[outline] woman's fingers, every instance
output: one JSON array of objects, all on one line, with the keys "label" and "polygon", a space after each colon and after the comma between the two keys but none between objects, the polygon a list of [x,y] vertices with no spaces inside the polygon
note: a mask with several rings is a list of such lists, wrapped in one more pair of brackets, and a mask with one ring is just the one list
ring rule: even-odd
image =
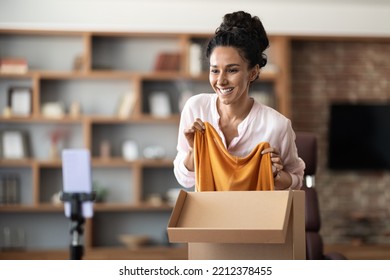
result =
[{"label": "woman's fingers", "polygon": [[283,170],[283,164],[280,155],[279,150],[275,148],[271,147],[263,150],[262,153],[263,154],[269,153],[270,155],[271,160],[272,164],[277,171]]},{"label": "woman's fingers", "polygon": [[195,122],[193,123],[192,128],[194,128],[195,129],[203,132],[205,130],[205,126],[202,120],[198,118],[197,118]]},{"label": "woman's fingers", "polygon": [[272,155],[273,154],[280,156],[278,155],[280,154],[278,149],[273,147],[271,147],[264,149],[262,152],[262,154],[269,153],[271,153],[271,157]]},{"label": "woman's fingers", "polygon": [[205,128],[204,122],[197,118],[190,128],[184,130],[184,134],[187,140],[190,147],[193,148],[195,131],[197,131],[204,132]]}]

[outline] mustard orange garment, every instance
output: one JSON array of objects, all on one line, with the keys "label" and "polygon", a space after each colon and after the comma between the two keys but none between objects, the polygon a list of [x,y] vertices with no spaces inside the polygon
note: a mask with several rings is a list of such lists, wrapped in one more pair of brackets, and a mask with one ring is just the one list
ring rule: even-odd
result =
[{"label": "mustard orange garment", "polygon": [[211,124],[206,122],[205,125],[206,128],[204,133],[197,131],[195,134],[194,149],[196,184],[196,191],[233,191],[256,190],[274,190],[274,181],[270,157],[269,153],[262,155],[261,152],[265,149],[271,146],[266,142],[259,143],[251,153],[245,157],[238,157],[230,155],[224,145],[221,138]]}]

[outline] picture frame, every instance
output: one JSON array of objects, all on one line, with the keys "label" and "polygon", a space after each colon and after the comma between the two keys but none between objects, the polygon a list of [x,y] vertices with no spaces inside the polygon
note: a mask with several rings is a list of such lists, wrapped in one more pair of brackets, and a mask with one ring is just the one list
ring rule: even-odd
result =
[{"label": "picture frame", "polygon": [[132,161],[136,160],[139,156],[138,145],[136,141],[132,140],[126,140],[122,145],[122,154],[123,158],[127,161]]},{"label": "picture frame", "polygon": [[8,105],[11,110],[13,116],[19,116],[23,117],[31,115],[32,111],[32,89],[28,87],[11,87],[8,91]]},{"label": "picture frame", "polygon": [[25,159],[28,155],[26,141],[26,136],[24,132],[16,130],[7,130],[0,133],[0,154],[3,159]]},{"label": "picture frame", "polygon": [[149,102],[150,114],[154,117],[160,118],[164,118],[168,117],[172,114],[172,110],[170,100],[168,93],[164,92],[152,92],[149,96]]}]

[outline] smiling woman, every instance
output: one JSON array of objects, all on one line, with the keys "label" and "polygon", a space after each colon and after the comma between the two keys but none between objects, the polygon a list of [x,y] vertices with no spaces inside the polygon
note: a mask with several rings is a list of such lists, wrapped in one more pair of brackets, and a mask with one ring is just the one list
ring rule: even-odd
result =
[{"label": "smiling woman", "polygon": [[[179,130],[177,150],[178,152],[174,162],[174,172],[179,183],[187,188],[195,185],[197,190],[201,190],[203,186],[198,186],[195,179],[203,176],[198,172],[210,172],[199,168],[199,160],[205,157],[197,154],[201,150],[195,136],[197,132],[206,132],[206,122],[210,124],[220,138],[228,154],[238,159],[246,157],[262,143],[267,143],[261,153],[269,154],[275,189],[297,189],[301,187],[304,165],[303,161],[298,157],[295,142],[295,134],[291,126],[290,120],[273,109],[254,100],[249,94],[251,84],[259,77],[260,71],[267,63],[267,58],[264,52],[268,47],[269,43],[266,32],[260,19],[245,12],[240,11],[225,15],[221,24],[208,44],[206,54],[210,64],[209,81],[215,93],[211,94],[206,93],[195,95],[189,99],[182,110]],[[251,170],[253,177],[257,177],[261,170]],[[216,186],[216,189],[229,190],[229,186]],[[233,176],[230,180],[232,186],[237,184]],[[245,166],[238,167],[242,172],[247,171]],[[228,177],[224,182],[230,182]],[[210,161],[217,160],[210,157]],[[242,189],[248,189],[247,185]]]}]

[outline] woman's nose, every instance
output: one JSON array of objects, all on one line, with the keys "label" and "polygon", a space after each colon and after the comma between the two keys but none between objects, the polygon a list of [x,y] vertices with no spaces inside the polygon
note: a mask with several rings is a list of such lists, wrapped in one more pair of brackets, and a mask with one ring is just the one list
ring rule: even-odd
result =
[{"label": "woman's nose", "polygon": [[227,84],[227,79],[225,75],[224,74],[220,74],[222,75],[219,75],[218,79],[218,83],[219,85],[223,85]]}]

